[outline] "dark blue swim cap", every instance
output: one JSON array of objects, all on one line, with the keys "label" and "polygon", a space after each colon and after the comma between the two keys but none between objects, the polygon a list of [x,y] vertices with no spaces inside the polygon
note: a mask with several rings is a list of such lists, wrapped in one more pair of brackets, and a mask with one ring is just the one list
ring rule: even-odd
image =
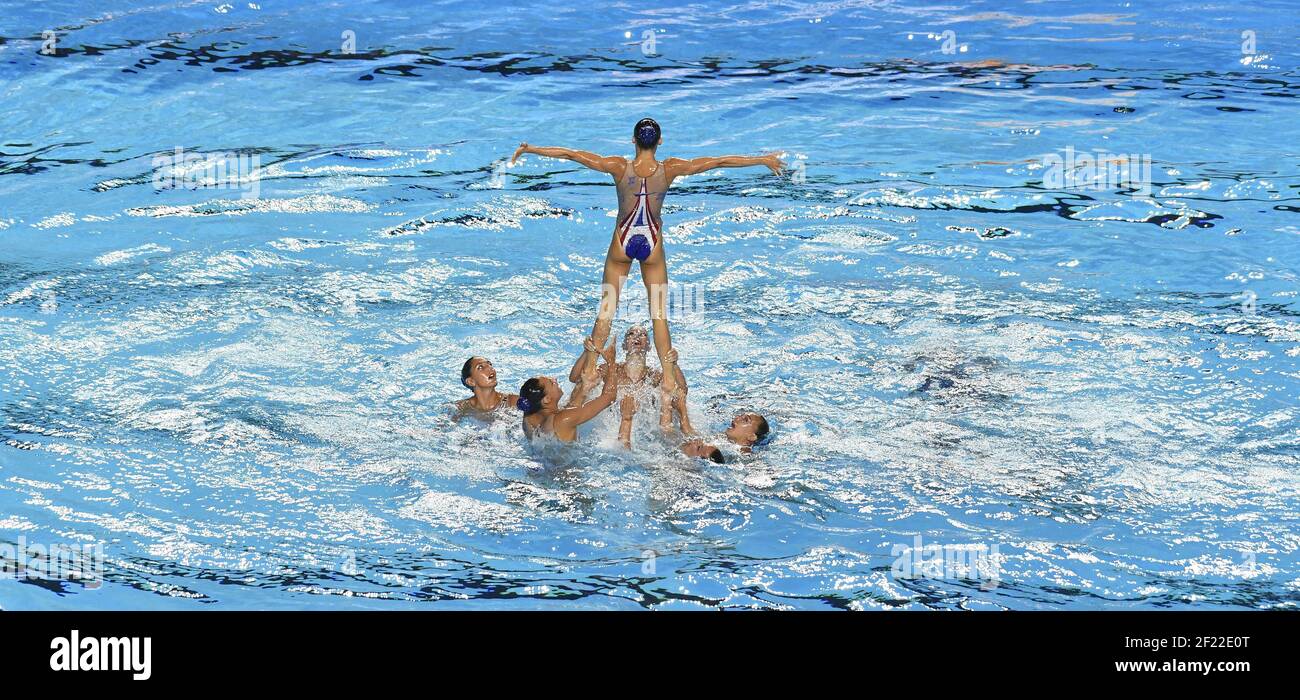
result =
[{"label": "dark blue swim cap", "polygon": [[625,254],[634,259],[643,262],[648,258],[652,251],[652,247],[646,236],[638,233],[632,236],[628,241],[625,247]]},{"label": "dark blue swim cap", "polygon": [[639,121],[634,128],[634,138],[639,146],[643,148],[654,148],[660,140],[661,130],[656,121],[648,117]]},{"label": "dark blue swim cap", "polygon": [[516,403],[516,407],[526,415],[530,415],[542,408],[542,402],[544,398],[544,389],[539,378],[535,377],[529,379],[522,385],[519,393],[520,397]]}]

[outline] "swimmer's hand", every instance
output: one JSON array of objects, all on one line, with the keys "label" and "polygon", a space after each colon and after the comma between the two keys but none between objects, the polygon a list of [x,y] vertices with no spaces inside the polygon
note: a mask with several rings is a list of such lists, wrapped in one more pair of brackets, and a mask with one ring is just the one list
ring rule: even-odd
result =
[{"label": "swimmer's hand", "polygon": [[517,149],[514,153],[510,161],[510,164],[513,165],[518,158],[523,154],[529,152],[530,145],[525,142],[521,142]]},{"label": "swimmer's hand", "polygon": [[679,388],[677,379],[679,372],[677,365],[678,356],[675,348],[670,347],[669,351],[665,353],[661,359],[662,375],[659,380],[658,384],[661,392],[665,397],[670,397],[676,393]]},{"label": "swimmer's hand", "polygon": [[580,360],[581,367],[580,380],[585,384],[588,389],[594,386],[598,373],[597,358],[601,353],[599,348],[594,342],[592,338],[589,337],[584,340],[584,353]]},{"label": "swimmer's hand", "polygon": [[785,172],[785,163],[782,161],[777,153],[772,153],[764,157],[763,164],[768,167],[772,174],[779,176]]}]

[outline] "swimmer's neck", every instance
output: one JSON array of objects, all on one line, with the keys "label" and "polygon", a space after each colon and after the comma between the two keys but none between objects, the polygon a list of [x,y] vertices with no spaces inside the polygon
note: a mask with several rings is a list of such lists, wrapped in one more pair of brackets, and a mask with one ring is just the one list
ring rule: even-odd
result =
[{"label": "swimmer's neck", "polygon": [[494,388],[483,388],[475,387],[473,390],[473,396],[470,403],[477,409],[485,411],[494,410],[501,402],[503,398],[501,394]]},{"label": "swimmer's neck", "polygon": [[655,152],[651,150],[643,150],[639,149],[632,162],[634,167],[639,166],[646,166],[652,164],[658,165],[659,161],[655,158]]},{"label": "swimmer's neck", "polygon": [[625,354],[624,362],[624,371],[628,379],[632,382],[637,382],[645,376],[646,372],[646,361],[647,355],[643,352]]}]

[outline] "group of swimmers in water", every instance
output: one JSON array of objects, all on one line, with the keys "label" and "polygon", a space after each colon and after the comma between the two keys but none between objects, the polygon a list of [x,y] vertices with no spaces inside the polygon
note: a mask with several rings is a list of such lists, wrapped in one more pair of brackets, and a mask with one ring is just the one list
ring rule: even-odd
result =
[{"label": "group of swimmers in water", "polygon": [[[566,148],[520,145],[511,160],[512,165],[523,153],[570,160],[613,177],[618,197],[618,218],[604,264],[601,303],[592,333],[568,375],[574,387],[566,402],[558,380],[543,375],[525,380],[517,395],[497,392],[497,372],[488,358],[474,356],[464,363],[460,380],[474,395],[455,404],[460,414],[490,415],[502,407],[514,406],[523,413],[523,430],[529,440],[545,435],[567,443],[577,439],[577,429],[618,401],[620,409],[619,441],[630,449],[633,421],[645,399],[658,392],[659,426],[665,436],[679,437],[679,450],[688,456],[724,463],[724,456],[715,443],[698,436],[689,419],[686,401],[688,387],[671,343],[667,321],[667,270],[660,213],[665,194],[675,178],[727,167],[765,166],[779,176],[784,168],[777,155],[655,159],[657,148],[662,142],[661,128],[652,118],[641,119],[632,130],[636,157],[606,156]],[[662,369],[651,369],[646,363],[650,340],[644,327],[632,326],[623,337],[623,362],[616,361],[615,342],[610,336],[620,289],[634,261],[638,262],[649,298],[654,344]],[[771,435],[767,419],[758,413],[739,413],[720,437],[747,453]],[[594,398],[588,398],[599,383],[601,390]]]}]

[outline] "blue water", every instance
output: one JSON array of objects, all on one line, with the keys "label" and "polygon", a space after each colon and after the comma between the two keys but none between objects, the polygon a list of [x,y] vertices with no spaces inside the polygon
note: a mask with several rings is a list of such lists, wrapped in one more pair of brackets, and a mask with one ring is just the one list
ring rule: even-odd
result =
[{"label": "blue water", "polygon": [[[0,38],[0,543],[102,543],[104,583],[0,579],[0,608],[295,608],[794,609],[1295,608],[1300,601],[1300,108],[1300,7],[1297,3],[967,2],[584,4],[201,2],[3,2]],[[649,114],[664,126],[663,157],[784,152],[795,176],[780,179],[754,167],[679,180],[664,205],[671,280],[703,291],[704,312],[673,326],[697,427],[716,434],[738,409],[764,412],[776,438],[752,458],[707,467],[675,455],[643,416],[631,454],[618,450],[612,411],[585,427],[580,445],[558,454],[529,451],[514,415],[489,424],[451,421],[445,404],[465,396],[458,367],[472,353],[493,359],[506,389],[539,372],[562,378],[590,327],[616,200],[603,175],[531,155],[509,170],[498,165],[521,140],[629,156],[631,124]],[[1067,150],[1149,156],[1151,189],[1047,186],[1044,156]],[[188,189],[156,186],[174,149],[258,157],[256,199],[231,178]],[[899,577],[891,567],[916,545],[995,550],[996,586],[972,576]]]}]

